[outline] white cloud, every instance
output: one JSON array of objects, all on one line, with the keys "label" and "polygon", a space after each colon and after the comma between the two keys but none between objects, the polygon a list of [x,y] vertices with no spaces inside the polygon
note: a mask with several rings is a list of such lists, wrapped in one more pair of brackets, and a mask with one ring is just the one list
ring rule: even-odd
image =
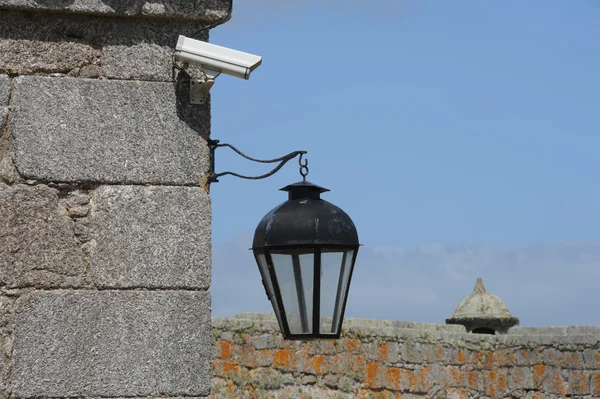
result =
[{"label": "white cloud", "polygon": [[[347,317],[355,317],[443,323],[445,318],[451,316],[460,299],[472,292],[477,277],[483,277],[487,290],[502,298],[513,315],[521,318],[521,325],[600,325],[600,242],[564,243],[559,242],[522,246],[494,245],[452,245],[436,244],[411,247],[385,248],[362,247],[359,253],[347,307]],[[260,277],[251,252],[247,249],[251,244],[251,234],[245,234],[225,243],[214,244],[213,279],[213,315],[219,317],[247,311],[260,312],[273,312],[262,288]]]}]

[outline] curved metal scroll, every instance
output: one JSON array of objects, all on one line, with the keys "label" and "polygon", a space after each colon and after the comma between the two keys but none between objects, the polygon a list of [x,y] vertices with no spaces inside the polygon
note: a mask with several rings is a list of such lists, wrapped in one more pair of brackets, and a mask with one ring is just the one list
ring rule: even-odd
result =
[{"label": "curved metal scroll", "polygon": [[[295,151],[278,158],[267,160],[262,160],[251,157],[243,153],[238,149],[232,145],[226,143],[220,144],[218,140],[209,140],[208,143],[211,158],[210,167],[209,183],[219,182],[218,178],[226,175],[230,175],[244,179],[249,179],[254,180],[263,179],[272,175],[278,171],[289,161],[299,155],[301,157],[308,152],[306,151]],[[214,168],[215,160],[214,151],[220,147],[228,147],[244,158],[259,163],[271,163],[280,162],[274,169],[267,173],[259,176],[245,176],[234,172],[228,171],[220,173],[215,173]]]}]

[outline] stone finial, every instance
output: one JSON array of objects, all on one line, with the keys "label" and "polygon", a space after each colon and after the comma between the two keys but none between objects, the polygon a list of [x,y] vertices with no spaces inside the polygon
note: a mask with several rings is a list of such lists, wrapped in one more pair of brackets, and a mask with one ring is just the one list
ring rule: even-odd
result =
[{"label": "stone finial", "polygon": [[483,283],[482,278],[478,278],[472,294],[466,297],[460,302],[451,318],[446,319],[446,324],[457,324],[464,325],[468,332],[494,334],[498,333],[503,334],[507,333],[508,329],[519,323],[519,319],[512,316],[502,300],[496,296],[487,292]]},{"label": "stone finial", "polygon": [[480,276],[477,280],[476,284],[474,288],[474,293],[485,293],[486,291],[486,290],[481,277]]}]

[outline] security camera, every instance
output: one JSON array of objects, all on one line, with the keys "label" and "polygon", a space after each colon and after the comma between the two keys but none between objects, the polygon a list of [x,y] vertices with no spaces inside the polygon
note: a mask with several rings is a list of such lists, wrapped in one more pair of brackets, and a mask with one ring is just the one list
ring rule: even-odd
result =
[{"label": "security camera", "polygon": [[186,64],[195,64],[200,66],[204,75],[203,79],[191,81],[190,98],[191,102],[197,104],[203,104],[210,89],[214,83],[214,79],[222,73],[240,78],[249,79],[251,72],[261,65],[262,57],[224,47],[193,39],[180,35],[175,50],[175,59]]}]

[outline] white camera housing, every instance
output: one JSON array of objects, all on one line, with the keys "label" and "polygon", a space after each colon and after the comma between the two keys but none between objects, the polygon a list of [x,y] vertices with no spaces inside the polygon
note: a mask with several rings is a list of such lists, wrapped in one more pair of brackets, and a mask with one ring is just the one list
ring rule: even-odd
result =
[{"label": "white camera housing", "polygon": [[214,79],[221,73],[223,73],[243,79],[249,79],[250,75],[257,67],[261,65],[262,57],[224,47],[193,39],[180,35],[175,50],[175,59],[180,62],[196,64],[200,66],[205,76],[203,80],[192,80],[190,87],[190,102],[203,105],[210,89],[214,83]]}]

